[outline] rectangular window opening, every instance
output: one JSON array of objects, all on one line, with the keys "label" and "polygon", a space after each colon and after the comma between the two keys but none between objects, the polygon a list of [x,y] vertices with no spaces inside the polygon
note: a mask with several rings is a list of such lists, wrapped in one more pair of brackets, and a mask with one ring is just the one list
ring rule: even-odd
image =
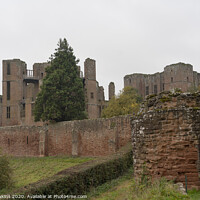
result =
[{"label": "rectangular window opening", "polygon": [[7,118],[10,119],[10,106],[8,106],[7,109]]},{"label": "rectangular window opening", "polygon": [[7,63],[7,75],[10,75],[10,63]]},{"label": "rectangular window opening", "polygon": [[173,81],[173,77],[171,77],[171,84]]},{"label": "rectangular window opening", "polygon": [[154,94],[157,94],[157,85],[154,85]]},{"label": "rectangular window opening", "polygon": [[21,107],[21,118],[25,117],[25,103],[23,103]]},{"label": "rectangular window opening", "polygon": [[149,86],[147,86],[146,89],[146,95],[149,95]]},{"label": "rectangular window opening", "polygon": [[91,97],[93,100],[94,96],[94,93],[92,91],[91,93]]},{"label": "rectangular window opening", "polygon": [[10,81],[7,81],[7,100],[10,100]]}]

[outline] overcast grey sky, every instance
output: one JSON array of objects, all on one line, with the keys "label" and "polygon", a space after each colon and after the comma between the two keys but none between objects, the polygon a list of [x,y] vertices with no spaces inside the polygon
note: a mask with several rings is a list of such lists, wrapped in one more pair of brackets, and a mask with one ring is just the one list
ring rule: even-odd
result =
[{"label": "overcast grey sky", "polygon": [[0,51],[1,69],[2,67],[2,60],[7,59],[18,58],[26,62],[30,69],[35,62],[46,62],[49,58],[51,54],[55,52],[59,38],[66,38],[74,50],[76,57],[80,59],[80,63],[82,71],[84,60],[89,57],[96,60],[97,68],[97,79],[100,85],[104,86],[105,92],[107,97],[107,88],[110,81],[114,81],[116,86],[116,93],[123,88],[123,77],[128,74],[137,73],[150,73],[161,72],[166,65],[178,62],[183,62],[192,64],[195,70],[200,72],[200,0],[0,0],[0,25],[1,29],[0,36]]}]

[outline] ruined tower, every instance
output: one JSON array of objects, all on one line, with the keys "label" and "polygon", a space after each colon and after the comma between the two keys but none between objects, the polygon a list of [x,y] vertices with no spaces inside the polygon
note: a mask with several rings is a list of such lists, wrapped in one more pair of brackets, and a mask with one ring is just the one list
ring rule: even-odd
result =
[{"label": "ruined tower", "polygon": [[86,110],[88,114],[88,118],[98,118],[98,113],[97,98],[97,90],[96,73],[96,64],[95,60],[88,58],[87,58],[84,63],[84,72],[85,82],[86,100]]},{"label": "ruined tower", "polygon": [[114,95],[115,97],[115,86],[114,82],[110,82],[108,87],[109,93],[109,101]]},{"label": "ruined tower", "polygon": [[88,118],[91,119],[99,118],[101,115],[102,110],[103,110],[106,105],[104,93],[104,89],[101,85],[100,87],[99,84],[96,80],[96,64],[95,60],[88,58],[87,58],[84,63],[84,80],[85,96],[86,106],[86,110],[88,114]]},{"label": "ruined tower", "polygon": [[33,70],[27,70],[27,66],[25,62],[18,59],[14,59],[10,60],[3,60],[3,88],[2,111],[2,126],[20,125],[27,124],[32,124],[34,120],[33,119],[33,110],[36,97],[39,91],[39,86],[42,79],[45,71],[44,69],[47,65],[47,63],[35,64]]},{"label": "ruined tower", "polygon": [[18,59],[14,59],[12,60],[4,60],[3,63],[3,89],[2,110],[2,125],[4,126],[15,125],[19,125],[19,121],[20,117],[24,114],[25,110],[25,104],[24,100],[25,98],[23,88],[25,84],[23,81],[23,76],[26,72],[27,67],[25,62],[22,61]]},{"label": "ruined tower", "polygon": [[163,89],[166,90],[170,91],[171,90],[174,88],[179,88],[183,91],[185,92],[189,90],[193,85],[194,87],[194,78],[195,78],[193,70],[193,66],[189,64],[179,63],[175,64],[169,65],[164,68],[164,78]]}]

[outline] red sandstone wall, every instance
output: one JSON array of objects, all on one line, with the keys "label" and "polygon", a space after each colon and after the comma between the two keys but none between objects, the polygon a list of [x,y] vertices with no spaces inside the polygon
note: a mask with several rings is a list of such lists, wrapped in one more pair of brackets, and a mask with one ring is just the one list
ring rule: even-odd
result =
[{"label": "red sandstone wall", "polygon": [[[153,179],[164,176],[168,179],[173,180],[176,182],[181,182],[185,183],[185,176],[186,174],[189,188],[193,188],[200,189],[199,169],[199,156],[200,142],[198,138],[200,134],[200,107],[194,107],[199,105],[200,95],[196,94],[194,96],[190,95],[178,95],[175,97],[167,99],[169,96],[165,98],[163,96],[148,100],[149,105],[150,107],[148,112],[142,113],[133,120],[132,124],[133,130],[132,129],[133,141],[133,163],[135,176],[139,177],[142,173],[143,164],[147,166],[147,170]],[[168,100],[164,103],[162,108],[158,99],[163,100]],[[188,105],[194,105],[188,109]]]},{"label": "red sandstone wall", "polygon": [[63,155],[67,155],[71,156],[72,148],[72,136],[73,126],[73,122],[63,122],[54,124],[48,126],[48,130],[46,144],[48,148],[47,151],[49,156]]},{"label": "red sandstone wall", "polygon": [[63,122],[48,126],[48,155],[52,156],[53,155],[71,155],[78,156],[76,155],[83,156],[102,156],[111,154],[115,152],[121,147],[128,143],[131,139],[130,116],[124,116],[120,117],[116,117],[109,119],[95,119],[75,121],[67,122]]},{"label": "red sandstone wall", "polygon": [[[86,155],[93,156],[97,155],[98,156],[102,156],[114,153],[116,144],[115,141],[115,131],[111,130],[109,127],[109,120],[105,120],[98,119],[100,120],[90,120],[87,124],[86,121],[82,121],[81,125],[82,127],[81,129],[77,130],[79,137],[78,151],[79,155],[86,156]],[[95,134],[92,133],[96,132],[95,133]]]},{"label": "red sandstone wall", "polygon": [[[120,117],[116,117],[109,119],[97,119],[63,122],[41,127],[31,126],[24,126],[2,127],[0,129],[0,148],[6,153],[10,155],[19,156],[54,156],[58,155],[79,156],[102,156],[111,154],[117,151],[121,147],[128,143],[131,137],[130,116],[124,116]],[[28,138],[28,145],[27,142],[27,136]]]},{"label": "red sandstone wall", "polygon": [[0,147],[3,152],[9,155],[18,156],[38,156],[40,155],[39,148],[39,135],[40,129],[36,127],[29,127],[23,126],[25,127],[19,126],[14,126],[12,127],[1,127],[0,130]]}]

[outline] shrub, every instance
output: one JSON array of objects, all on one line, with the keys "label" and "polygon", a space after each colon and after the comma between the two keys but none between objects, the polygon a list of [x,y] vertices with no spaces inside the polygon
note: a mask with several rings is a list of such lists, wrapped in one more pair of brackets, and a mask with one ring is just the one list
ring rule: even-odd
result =
[{"label": "shrub", "polygon": [[12,170],[9,163],[8,157],[1,153],[1,150],[0,152],[0,190],[1,190],[5,188],[9,188],[13,185],[12,176]]},{"label": "shrub", "polygon": [[138,91],[137,90],[133,88],[128,86],[123,89],[118,96],[114,97],[109,101],[108,106],[107,108],[103,109],[102,113],[102,117],[105,118],[109,118],[115,116],[126,115],[136,113],[138,112],[140,103],[141,103],[142,99],[138,93]]}]

